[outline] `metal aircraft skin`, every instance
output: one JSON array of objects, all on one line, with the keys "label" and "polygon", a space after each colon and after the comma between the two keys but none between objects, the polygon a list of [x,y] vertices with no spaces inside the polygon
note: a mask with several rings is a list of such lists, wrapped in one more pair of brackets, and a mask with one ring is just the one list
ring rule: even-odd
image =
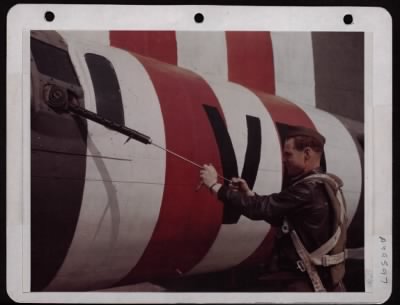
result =
[{"label": "metal aircraft skin", "polygon": [[[264,221],[252,221],[223,206],[206,188],[196,189],[199,182],[199,170],[197,166],[159,148],[165,148],[199,165],[212,163],[223,178],[244,177],[255,192],[265,194],[279,192],[285,183],[281,149],[282,139],[292,126],[299,125],[319,130],[327,139],[322,166],[343,179],[349,223],[349,247],[363,248],[363,149],[358,141],[362,135],[348,128],[337,115],[317,108],[310,98],[306,98],[308,88],[300,88],[305,102],[291,100],[277,95],[285,80],[278,80],[278,65],[277,42],[290,46],[293,40],[272,40],[269,32],[258,32],[252,35],[241,33],[197,33],[159,32],[96,32],[83,34],[76,32],[31,31],[31,291],[90,291],[160,279],[176,278],[246,266],[266,265],[270,261],[276,229]],[[153,144],[143,144],[120,133],[66,111],[57,104],[61,100],[76,103],[114,123],[136,130],[151,138]],[[261,37],[269,37],[270,47],[255,54],[240,54],[240,36],[247,45],[256,47]],[[216,50],[208,46],[199,51],[199,47],[207,38]],[[298,78],[307,81],[306,70],[300,70]]]}]

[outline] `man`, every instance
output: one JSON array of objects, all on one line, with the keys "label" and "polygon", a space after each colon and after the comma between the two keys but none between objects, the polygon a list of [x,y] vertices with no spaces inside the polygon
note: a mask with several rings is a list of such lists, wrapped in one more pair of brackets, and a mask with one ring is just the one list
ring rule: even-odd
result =
[{"label": "man", "polygon": [[283,161],[288,184],[281,192],[265,196],[259,195],[250,190],[245,180],[237,178],[232,179],[233,183],[229,187],[218,183],[217,172],[212,165],[205,165],[200,172],[201,182],[225,204],[236,208],[245,216],[254,220],[264,220],[273,225],[281,228],[277,236],[274,250],[278,258],[278,267],[279,271],[276,278],[280,278],[280,291],[345,291],[342,281],[344,270],[346,232],[344,199],[340,190],[342,183],[336,176],[324,173],[320,167],[321,158],[325,142],[325,138],[316,131],[301,127],[296,127],[289,132],[285,140],[283,150]]}]

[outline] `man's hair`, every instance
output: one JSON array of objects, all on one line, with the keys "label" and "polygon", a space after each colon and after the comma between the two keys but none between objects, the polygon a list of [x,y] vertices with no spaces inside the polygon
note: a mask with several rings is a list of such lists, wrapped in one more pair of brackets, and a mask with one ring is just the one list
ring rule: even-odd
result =
[{"label": "man's hair", "polygon": [[294,145],[297,150],[302,151],[307,147],[309,147],[318,153],[322,153],[323,149],[323,144],[315,138],[307,136],[295,136],[293,137],[288,138],[285,140],[289,140],[291,138],[295,139],[294,140]]},{"label": "man's hair", "polygon": [[293,126],[288,132],[286,136],[286,140],[293,138],[295,147],[297,150],[302,151],[307,147],[309,147],[318,153],[322,153],[325,142],[325,137],[318,132],[317,130],[304,127],[300,126]]}]

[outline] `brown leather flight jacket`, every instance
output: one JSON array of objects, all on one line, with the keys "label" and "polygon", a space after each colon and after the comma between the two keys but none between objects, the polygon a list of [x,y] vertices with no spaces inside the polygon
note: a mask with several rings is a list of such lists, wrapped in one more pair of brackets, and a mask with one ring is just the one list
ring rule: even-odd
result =
[{"label": "brown leather flight jacket", "polygon": [[[218,198],[225,204],[229,205],[240,211],[241,214],[253,220],[264,220],[274,226],[282,227],[284,216],[296,231],[306,248],[310,253],[318,248],[330,238],[337,228],[335,219],[335,215],[330,204],[328,195],[323,184],[313,179],[295,183],[310,175],[322,173],[322,169],[318,168],[304,175],[299,176],[293,179],[289,182],[289,186],[285,188],[279,193],[263,196],[257,194],[251,197],[232,190],[227,186],[222,186],[218,192]],[[296,262],[300,259],[292,242],[289,234],[284,234],[279,230],[275,243],[275,252],[278,258],[278,266],[281,271],[291,271],[298,272]],[[330,286],[330,273],[327,267],[318,267],[318,272],[324,284],[328,287]]]}]

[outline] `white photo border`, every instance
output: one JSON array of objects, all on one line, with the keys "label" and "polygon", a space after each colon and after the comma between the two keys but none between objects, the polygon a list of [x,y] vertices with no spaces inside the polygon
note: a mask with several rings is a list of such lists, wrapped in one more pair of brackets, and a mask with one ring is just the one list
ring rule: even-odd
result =
[{"label": "white photo border", "polygon": [[[381,303],[388,299],[392,290],[392,18],[385,9],[374,7],[293,7],[202,6],[88,5],[20,4],[11,8],[7,17],[7,247],[7,292],[12,299],[19,302],[86,303],[242,303],[268,302],[273,303]],[[359,293],[350,292],[329,294],[303,293],[191,293],[87,292],[29,292],[29,281],[26,269],[28,264],[26,252],[30,250],[30,94],[29,39],[31,30],[147,30],[206,31],[264,30],[271,31],[309,31],[364,32],[365,38],[365,151],[365,292]],[[382,253],[388,253],[387,284],[382,279]],[[344,14],[352,14],[355,21],[350,27],[342,22]],[[192,17],[200,11],[206,17],[204,22],[197,25]],[[52,11],[56,17],[53,22],[47,22],[43,17],[46,11]]]}]

